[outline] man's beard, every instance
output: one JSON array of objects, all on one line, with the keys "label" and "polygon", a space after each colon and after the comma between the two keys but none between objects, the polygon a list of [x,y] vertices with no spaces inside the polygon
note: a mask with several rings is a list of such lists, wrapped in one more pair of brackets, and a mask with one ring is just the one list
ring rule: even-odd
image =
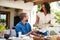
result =
[{"label": "man's beard", "polygon": [[28,20],[25,21],[28,22]]}]

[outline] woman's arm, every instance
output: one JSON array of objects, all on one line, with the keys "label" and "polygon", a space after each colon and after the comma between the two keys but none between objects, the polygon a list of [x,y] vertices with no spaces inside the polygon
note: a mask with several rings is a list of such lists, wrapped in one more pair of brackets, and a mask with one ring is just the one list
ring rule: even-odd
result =
[{"label": "woman's arm", "polygon": [[51,24],[51,20],[47,23],[50,24]]},{"label": "woman's arm", "polygon": [[38,23],[39,25],[39,20],[40,20],[38,16],[36,16],[36,21],[34,25],[32,26],[37,26]]}]

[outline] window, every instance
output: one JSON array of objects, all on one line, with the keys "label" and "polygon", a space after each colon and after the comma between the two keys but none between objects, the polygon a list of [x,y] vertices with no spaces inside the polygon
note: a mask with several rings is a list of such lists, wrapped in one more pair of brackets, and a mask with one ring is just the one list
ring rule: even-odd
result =
[{"label": "window", "polygon": [[0,23],[4,24],[5,27],[6,25],[6,14],[0,14]]},{"label": "window", "polygon": [[0,11],[0,24],[2,24],[6,27],[4,28],[8,28],[6,29],[10,28],[10,12],[6,11]]}]

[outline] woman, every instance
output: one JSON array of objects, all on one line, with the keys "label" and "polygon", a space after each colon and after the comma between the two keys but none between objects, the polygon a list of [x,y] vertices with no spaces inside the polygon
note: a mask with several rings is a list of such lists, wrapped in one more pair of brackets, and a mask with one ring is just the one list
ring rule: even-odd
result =
[{"label": "woman", "polygon": [[38,28],[42,28],[43,31],[37,31],[37,34],[41,34],[45,36],[47,36],[48,31],[44,29],[46,29],[46,26],[51,26],[53,25],[49,25],[47,24],[51,24],[51,18],[52,20],[50,12],[50,6],[48,2],[44,2],[42,5],[42,10],[41,8],[40,12],[38,12],[36,17],[36,21],[34,25],[34,26],[38,26]]},{"label": "woman", "polygon": [[51,17],[50,10],[50,6],[48,2],[44,2],[42,5],[42,9],[40,11],[42,12],[38,12],[36,17],[36,21],[34,25],[35,26],[43,27],[47,25],[45,24],[50,24],[51,22]]}]

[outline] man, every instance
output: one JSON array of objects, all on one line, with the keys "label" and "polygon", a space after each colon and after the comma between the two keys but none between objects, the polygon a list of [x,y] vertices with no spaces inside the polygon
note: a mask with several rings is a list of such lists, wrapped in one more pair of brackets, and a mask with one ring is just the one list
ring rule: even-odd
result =
[{"label": "man", "polygon": [[21,21],[17,24],[15,30],[16,28],[16,35],[18,38],[18,33],[21,32],[23,36],[24,35],[28,35],[33,33],[34,32],[36,31],[32,31],[31,28],[30,24],[28,22],[28,15],[25,13],[21,13],[20,15],[20,19]]}]

